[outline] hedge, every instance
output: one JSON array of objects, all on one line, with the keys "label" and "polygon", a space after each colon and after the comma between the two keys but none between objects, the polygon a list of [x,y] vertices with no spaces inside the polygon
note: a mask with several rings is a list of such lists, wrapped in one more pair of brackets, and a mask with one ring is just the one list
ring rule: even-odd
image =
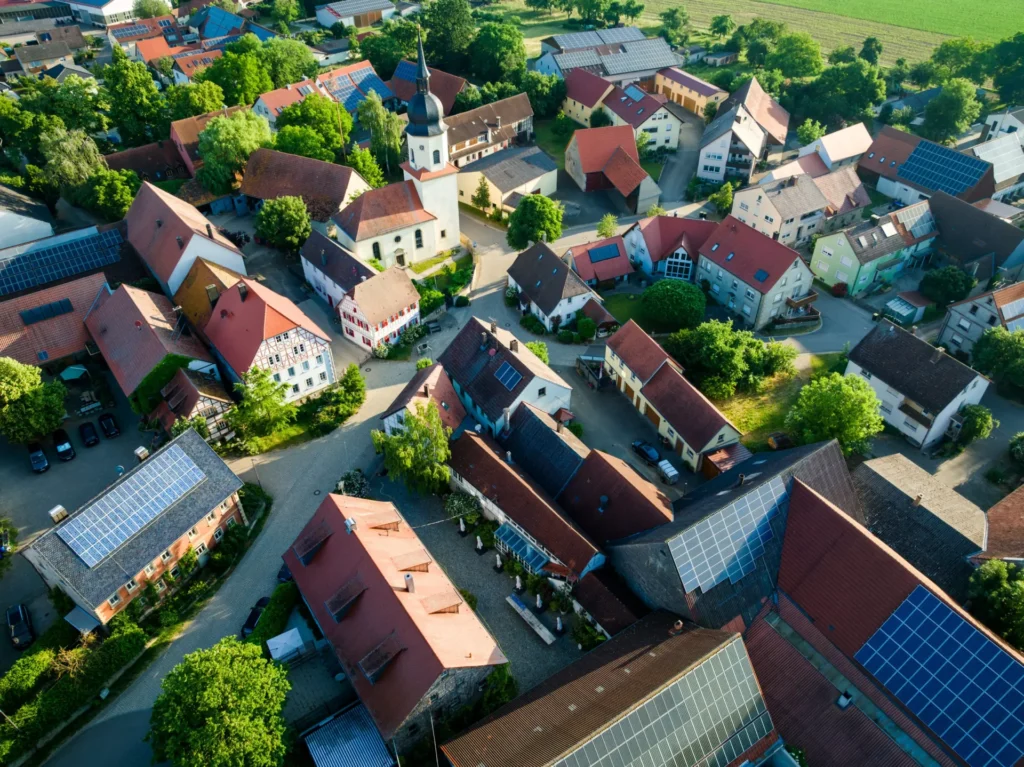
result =
[{"label": "hedge", "polygon": [[277,586],[270,598],[270,602],[261,615],[253,633],[248,637],[248,641],[260,645],[283,632],[290,616],[299,599],[298,586],[292,581]]},{"label": "hedge", "polygon": [[67,621],[60,620],[37,637],[32,646],[23,653],[0,679],[0,709],[10,713],[32,697],[37,686],[47,678],[56,654],[56,650],[73,645],[78,637],[78,633]]}]

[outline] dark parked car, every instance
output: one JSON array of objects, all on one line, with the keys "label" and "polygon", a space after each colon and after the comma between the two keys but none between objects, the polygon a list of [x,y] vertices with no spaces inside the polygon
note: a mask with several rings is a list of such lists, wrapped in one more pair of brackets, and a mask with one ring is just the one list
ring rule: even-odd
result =
[{"label": "dark parked car", "polygon": [[113,438],[119,435],[120,433],[119,427],[113,415],[108,413],[104,413],[99,416],[99,425],[105,437],[109,438]]},{"label": "dark parked car", "polygon": [[100,443],[98,432],[92,422],[86,422],[79,425],[79,431],[80,437],[85,447],[92,447]]},{"label": "dark parked car", "polygon": [[270,601],[269,597],[263,597],[257,601],[251,610],[241,630],[241,637],[245,638],[251,635],[255,629],[262,613]]},{"label": "dark parked car", "polygon": [[76,453],[68,434],[64,429],[57,429],[52,435],[57,455],[60,461],[70,461],[76,457]]},{"label": "dark parked car", "polygon": [[642,441],[634,441],[631,446],[633,451],[643,460],[649,465],[655,466],[660,462],[661,458],[660,454],[656,448],[650,444]]},{"label": "dark parked car", "polygon": [[15,649],[22,650],[31,645],[34,640],[34,635],[29,614],[24,605],[20,604],[7,608],[6,619],[10,640]]},{"label": "dark parked car", "polygon": [[42,473],[47,471],[50,467],[48,460],[40,444],[36,443],[30,443],[28,448],[31,466],[33,471],[37,473]]},{"label": "dark parked car", "polygon": [[277,575],[277,579],[279,583],[286,583],[292,581],[294,578],[287,565],[288,564],[283,564],[279,570]]}]

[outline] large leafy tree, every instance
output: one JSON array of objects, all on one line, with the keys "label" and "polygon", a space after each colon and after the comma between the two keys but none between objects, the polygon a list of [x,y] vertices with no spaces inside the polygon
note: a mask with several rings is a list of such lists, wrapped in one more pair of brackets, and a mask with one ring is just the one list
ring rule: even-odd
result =
[{"label": "large leafy tree", "polygon": [[667,331],[676,331],[695,327],[702,321],[706,305],[706,297],[702,290],[697,286],[681,280],[666,279],[657,281],[643,292],[641,301],[645,316],[651,319],[654,325],[659,329]]},{"label": "large leafy tree", "polygon": [[374,430],[371,434],[376,451],[383,453],[385,467],[390,475],[403,481],[412,490],[425,493],[434,492],[448,485],[450,473],[447,464],[451,454],[449,443],[452,430],[443,424],[436,403],[431,400],[425,405],[417,405],[415,413],[406,413],[403,430],[388,436],[383,432]]},{"label": "large leafy tree", "polygon": [[878,67],[872,65],[862,59],[858,59],[850,63],[834,65],[826,68],[817,79],[800,87],[790,89],[790,105],[797,114],[815,119],[834,129],[851,122],[874,118],[870,108],[885,99],[885,81]]},{"label": "large leafy tree", "polygon": [[778,69],[787,77],[810,77],[820,74],[823,68],[822,56],[819,44],[809,33],[799,32],[781,36],[776,43],[774,48],[768,55],[765,61],[765,67],[769,69]]},{"label": "large leafy tree", "polygon": [[662,24],[660,34],[671,45],[677,46],[685,44],[689,35],[689,15],[682,6],[674,6],[663,11],[658,15]]},{"label": "large leafy tree", "polygon": [[731,15],[725,14],[713,16],[708,30],[717,37],[724,38],[732,34],[736,28],[736,24]]},{"label": "large leafy tree", "polygon": [[39,137],[39,149],[46,162],[45,173],[49,181],[59,187],[76,187],[82,184],[95,173],[106,168],[106,164],[93,139],[81,130],[68,131],[62,127],[55,127],[48,130]]},{"label": "large leafy tree", "polygon": [[165,104],[145,63],[130,60],[119,45],[112,49],[112,63],[103,69],[104,86],[109,99],[109,116],[121,135],[122,140],[130,144],[142,144],[168,134]]},{"label": "large leafy tree", "polygon": [[301,101],[291,105],[282,110],[276,121],[276,125],[279,131],[289,126],[309,128],[320,136],[324,148],[332,154],[331,160],[345,146],[352,131],[353,121],[351,116],[342,105],[323,95],[314,92]]},{"label": "large leafy tree", "polygon": [[0,432],[10,443],[23,444],[35,440],[59,427],[64,418],[66,389],[60,381],[42,382],[39,368],[22,364],[9,357],[0,357]]},{"label": "large leafy tree", "polygon": [[359,124],[370,132],[370,150],[379,164],[387,169],[389,173],[396,169],[401,160],[401,155],[404,126],[400,118],[395,113],[385,109],[377,92],[372,92],[358,106]]},{"label": "large leafy tree", "polygon": [[476,32],[476,24],[472,16],[468,0],[433,0],[422,9],[421,22],[427,33],[424,43],[428,63],[445,71],[454,72],[462,71]]},{"label": "large leafy tree", "polygon": [[966,78],[979,85],[984,83],[986,77],[985,68],[990,46],[967,37],[945,40],[933,51],[930,61],[934,64],[938,80],[943,81],[953,78]]},{"label": "large leafy tree", "polygon": [[162,0],[134,0],[133,7],[133,14],[135,18],[142,19],[148,19],[171,14],[171,6]]},{"label": "large leafy tree", "polygon": [[299,18],[300,10],[298,0],[273,0],[271,13],[274,19],[280,24],[287,25]]},{"label": "large leafy tree", "polygon": [[213,193],[224,193],[230,191],[237,173],[242,170],[250,155],[257,149],[272,144],[271,132],[266,119],[250,111],[239,111],[232,114],[215,118],[210,121],[199,136],[199,153],[203,160],[198,176],[202,184]]},{"label": "large leafy tree", "polygon": [[170,86],[165,93],[170,121],[207,114],[221,108],[224,103],[224,93],[219,85],[211,81],[199,81],[187,84]]},{"label": "large leafy tree", "polygon": [[529,242],[544,239],[550,243],[561,237],[563,210],[559,203],[538,193],[525,196],[510,217],[506,240],[509,246],[518,250],[528,247]]},{"label": "large leafy tree", "polygon": [[315,75],[318,70],[318,65],[309,46],[298,40],[279,37],[275,37],[264,42],[258,55],[260,60],[267,69],[274,87],[280,88]]},{"label": "large leafy tree", "polygon": [[514,96],[521,92],[520,88],[513,83],[505,81],[486,82],[480,90],[482,104],[488,104]]},{"label": "large leafy tree", "polygon": [[417,26],[405,19],[386,21],[378,33],[364,38],[360,43],[360,53],[364,59],[370,62],[379,76],[386,80],[390,79],[398,65],[403,59],[415,60],[417,52]]},{"label": "large leafy tree", "polygon": [[386,181],[383,172],[370,151],[356,146],[349,153],[344,163],[354,169],[371,188],[378,188],[385,185]]},{"label": "large leafy tree", "polygon": [[71,74],[61,83],[51,78],[38,79],[32,78],[21,78],[17,84],[20,97],[18,107],[28,112],[50,115],[60,118],[69,130],[82,130],[90,134],[105,130],[109,123],[105,113],[109,107],[104,90],[96,87],[93,81],[88,81]]},{"label": "large leafy tree", "polygon": [[1024,649],[1024,569],[997,559],[992,559],[985,562],[971,574],[968,591],[970,608],[973,615],[1016,648]]},{"label": "large leafy tree", "polygon": [[526,68],[526,52],[523,35],[519,27],[511,24],[488,22],[480,26],[470,53],[472,71],[484,82],[504,81],[519,82]]},{"label": "large leafy tree", "polygon": [[866,450],[874,436],[883,430],[884,423],[880,413],[880,401],[871,385],[861,377],[832,373],[817,378],[803,387],[794,406],[787,415],[786,426],[796,441],[801,444],[837,439],[845,455]]},{"label": "large leafy tree", "polygon": [[563,79],[554,75],[547,75],[534,71],[528,71],[523,76],[521,82],[522,90],[527,94],[536,117],[540,119],[555,117],[566,97],[566,85]]},{"label": "large leafy tree", "polygon": [[258,53],[254,52],[238,53],[228,50],[210,66],[195,75],[196,80],[216,83],[222,89],[225,104],[232,106],[254,103],[260,95],[275,88],[268,69],[262,62]]},{"label": "large leafy tree", "polygon": [[[467,83],[466,87],[456,95],[455,101],[452,110],[451,114],[457,114],[477,108],[483,104],[481,90],[475,85],[471,83]],[[528,72],[527,76],[534,73]]]},{"label": "large leafy tree", "polygon": [[953,78],[944,83],[941,93],[926,105],[923,132],[935,141],[948,142],[968,130],[981,114],[982,106],[976,97],[976,86],[967,78]]},{"label": "large leafy tree", "polygon": [[871,36],[865,39],[858,55],[862,59],[873,65],[877,65],[884,47],[877,37]]},{"label": "large leafy tree", "polygon": [[82,186],[72,192],[70,196],[71,200],[82,207],[95,213],[107,221],[112,222],[123,219],[131,205],[141,185],[141,181],[135,171],[125,169],[117,170],[102,168],[91,175]]},{"label": "large leafy tree", "polygon": [[281,129],[276,135],[274,141],[274,148],[279,151],[329,162],[333,161],[334,153],[325,147],[322,136],[310,127],[289,125]]},{"label": "large leafy tree", "polygon": [[830,65],[842,63],[848,63],[857,59],[857,53],[855,49],[852,45],[836,48],[827,55],[827,60]]},{"label": "large leafy tree", "polygon": [[295,251],[299,249],[311,233],[311,224],[309,215],[304,202],[299,196],[285,196],[265,201],[257,216],[256,223],[256,234],[278,248]]},{"label": "large leafy tree", "polygon": [[1007,104],[1016,104],[1024,102],[1024,33],[1018,32],[1013,37],[1003,40],[994,46],[989,57],[989,68],[996,88],[1002,101]]},{"label": "large leafy tree", "polygon": [[919,285],[920,291],[926,296],[942,306],[964,299],[977,282],[976,278],[953,264],[942,268],[926,272]]},{"label": "large leafy tree", "polygon": [[1017,330],[1012,332],[1002,327],[989,328],[974,345],[972,357],[975,368],[990,376],[1001,385],[1007,385],[1024,390],[1024,331]]},{"label": "large leafy tree", "polygon": [[225,417],[231,428],[235,430],[243,441],[256,437],[266,436],[295,419],[298,410],[295,405],[286,401],[288,385],[274,381],[270,371],[255,366],[243,374],[241,382],[235,384],[235,390],[241,397],[241,401],[227,412]]},{"label": "large leafy tree", "polygon": [[258,645],[240,642],[234,637],[226,637],[210,648],[189,653],[161,682],[161,693],[154,704],[147,737],[157,761],[166,761],[177,767],[200,765],[211,767],[275,767],[283,764],[287,748],[282,710],[290,687],[285,667],[267,660]]},{"label": "large leafy tree", "polygon": [[812,143],[826,134],[827,130],[823,125],[815,120],[808,118],[798,127],[797,132],[798,138],[801,144],[805,146]]}]

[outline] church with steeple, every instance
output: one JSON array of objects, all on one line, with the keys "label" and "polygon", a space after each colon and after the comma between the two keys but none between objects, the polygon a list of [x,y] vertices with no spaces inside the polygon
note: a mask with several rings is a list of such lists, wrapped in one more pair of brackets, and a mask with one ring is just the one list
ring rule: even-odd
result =
[{"label": "church with steeple", "polygon": [[402,165],[404,181],[369,190],[333,216],[338,242],[365,263],[376,259],[386,268],[394,265],[405,266],[428,259],[458,246],[460,241],[457,178],[458,170],[450,161],[442,103],[430,90],[430,76],[421,39],[418,44],[417,91],[408,102],[406,136],[408,159]]}]

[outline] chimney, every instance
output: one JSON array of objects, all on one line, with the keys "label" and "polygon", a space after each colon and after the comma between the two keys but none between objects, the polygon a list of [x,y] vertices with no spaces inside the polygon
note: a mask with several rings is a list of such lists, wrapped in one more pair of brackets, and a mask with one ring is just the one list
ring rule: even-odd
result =
[{"label": "chimney", "polygon": [[211,224],[208,221],[206,224],[206,229],[208,238],[213,239],[213,232]]},{"label": "chimney", "polygon": [[917,494],[912,503],[912,506],[915,508],[919,507],[923,499],[923,494]]},{"label": "chimney", "polygon": [[503,410],[503,417],[506,428],[508,427],[510,419],[510,409],[506,407]]},{"label": "chimney", "polygon": [[745,481],[745,475],[741,472],[738,477],[737,486],[743,486]]},{"label": "chimney", "polygon": [[918,327],[917,325],[913,325],[912,327],[911,325],[910,331],[911,335],[912,335],[916,336],[918,332]]},{"label": "chimney", "polygon": [[506,460],[509,465],[513,464],[512,452],[510,451],[506,451]]},{"label": "chimney", "polygon": [[157,219],[156,222],[156,226],[158,229],[162,227],[163,223],[162,219]]},{"label": "chimney", "polygon": [[514,353],[518,353],[518,340],[513,338],[510,342],[510,351]]},{"label": "chimney", "polygon": [[561,420],[557,421],[556,422],[556,432],[559,433],[559,434],[563,432],[564,426]]},{"label": "chimney", "polygon": [[412,573],[406,573],[404,577],[407,593],[415,593],[415,584],[414,579]]},{"label": "chimney", "polygon": [[497,324],[496,322],[492,320],[490,324],[490,332],[494,335],[497,331]]},{"label": "chimney", "polygon": [[682,620],[676,620],[673,625],[668,632],[670,636],[676,636],[683,632],[684,625]]},{"label": "chimney", "polygon": [[496,126],[499,130],[502,126],[502,119],[500,115],[496,115]]},{"label": "chimney", "polygon": [[285,88],[288,90],[291,90],[292,85],[290,84],[286,84]]},{"label": "chimney", "polygon": [[943,347],[940,346],[936,348],[931,360],[932,363],[934,364],[938,363],[941,359],[945,351]]},{"label": "chimney", "polygon": [[429,383],[425,383],[423,387],[423,393],[424,397],[429,397],[430,395],[430,390]]},{"label": "chimney", "polygon": [[240,301],[244,303],[247,297],[248,288],[243,281],[238,284],[238,290],[240,298]]},{"label": "chimney", "polygon": [[357,520],[354,518],[347,518],[345,522],[346,533],[350,535],[356,530],[357,526]]},{"label": "chimney", "polygon": [[180,250],[184,250],[184,242],[182,238],[183,237],[178,236],[177,238],[176,236],[176,241]]},{"label": "chimney", "polygon": [[485,350],[488,344],[487,341],[487,332],[482,330],[481,335],[481,344],[480,349]]}]

